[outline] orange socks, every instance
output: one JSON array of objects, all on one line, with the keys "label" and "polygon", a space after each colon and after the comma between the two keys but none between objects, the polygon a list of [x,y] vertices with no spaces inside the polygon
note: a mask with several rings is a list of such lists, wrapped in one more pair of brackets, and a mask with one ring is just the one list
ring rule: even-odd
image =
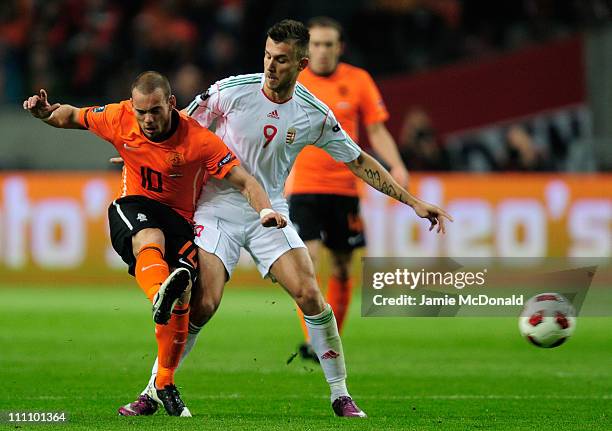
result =
[{"label": "orange socks", "polygon": [[166,279],[169,275],[169,269],[168,265],[165,261],[161,248],[158,244],[150,243],[141,248],[136,258],[135,275],[137,282],[148,298],[152,301],[160,286]]},{"label": "orange socks", "polygon": [[304,339],[308,344],[310,341],[309,333],[304,319],[304,315],[302,311],[298,305],[297,310],[298,318],[299,318],[301,326],[304,335]]},{"label": "orange socks", "polygon": [[341,332],[346,315],[352,296],[352,283],[351,279],[341,280],[333,276],[329,278],[327,294],[327,301],[332,308],[336,319],[339,333]]},{"label": "orange socks", "polygon": [[[156,325],[155,331],[158,347],[158,372],[155,384],[159,390],[174,382],[174,374],[185,346],[187,337],[189,318],[189,304],[175,306],[168,325]],[[159,245],[151,242],[141,248],[136,258],[135,275],[137,282],[148,298],[152,301],[160,286],[169,275],[169,269]]]},{"label": "orange socks", "polygon": [[174,383],[174,374],[179,364],[180,359],[185,347],[188,332],[189,316],[189,305],[180,305],[176,304],[168,325],[156,325],[155,332],[158,345],[158,373],[155,381],[155,385],[158,389],[162,389],[166,386]]}]

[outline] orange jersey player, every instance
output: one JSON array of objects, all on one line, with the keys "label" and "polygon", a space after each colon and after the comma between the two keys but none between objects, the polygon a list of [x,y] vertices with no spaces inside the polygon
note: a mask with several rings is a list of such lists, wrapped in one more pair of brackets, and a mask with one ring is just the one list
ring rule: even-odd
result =
[{"label": "orange jersey player", "polygon": [[77,120],[82,126],[111,143],[118,151],[124,162],[119,196],[136,195],[146,196],[172,208],[187,220],[192,221],[196,203],[202,188],[204,176],[211,175],[217,178],[223,178],[230,169],[240,164],[234,155],[217,136],[199,125],[195,119],[173,110],[173,127],[166,139],[156,142],[152,141],[142,134],[134,113],[131,101],[127,100],[119,103],[99,107],[81,108]]},{"label": "orange jersey player", "polygon": [[111,241],[115,250],[129,266],[129,270],[153,304],[153,316],[158,347],[159,369],[154,387],[148,394],[144,394],[135,402],[119,408],[119,414],[132,415],[144,405],[156,406],[162,404],[170,416],[191,416],[174,384],[174,373],[185,347],[188,329],[191,286],[197,275],[197,247],[193,241],[194,236],[192,222],[195,205],[206,175],[226,179],[248,197],[254,209],[264,215],[260,219],[263,225],[283,226],[285,222],[281,215],[271,210],[271,204],[262,186],[240,166],[238,161],[221,139],[175,108],[176,102],[167,79],[157,72],[145,72],[137,77],[132,85],[131,100],[99,107],[79,108],[64,104],[49,104],[45,90],[23,102],[23,107],[35,117],[54,127],[77,129],[87,129],[113,144],[125,161],[120,196],[110,206],[108,211]]},{"label": "orange jersey player", "polygon": [[[308,146],[298,156],[284,191],[289,195],[291,221],[298,227],[301,238],[305,241],[314,264],[317,264],[321,242],[331,251],[331,276],[328,284],[327,299],[334,311],[338,326],[341,331],[351,297],[350,263],[354,249],[365,245],[362,223],[360,217],[356,178],[345,164],[337,162],[319,148]],[[363,122],[372,146],[382,160],[389,164],[391,176],[404,187],[408,180],[408,174],[395,144],[384,123],[389,117],[380,93],[369,73],[363,69],[339,62],[343,47],[341,25],[331,18],[319,17],[311,20],[308,24],[310,35],[309,49],[310,57],[309,67],[300,74],[298,80],[319,99],[329,106],[342,127],[355,142],[359,142],[359,122]],[[308,342],[300,346],[301,357],[316,359]],[[308,341],[307,331],[303,331]]]}]

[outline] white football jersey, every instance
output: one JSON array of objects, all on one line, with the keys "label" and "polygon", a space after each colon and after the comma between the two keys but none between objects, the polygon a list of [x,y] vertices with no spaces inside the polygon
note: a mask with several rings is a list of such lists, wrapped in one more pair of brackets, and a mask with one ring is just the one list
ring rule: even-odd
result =
[{"label": "white football jersey", "polygon": [[[233,76],[216,82],[204,93],[196,97],[187,110],[200,124],[213,130],[237,156],[243,167],[262,184],[273,203],[284,202],[283,190],[286,179],[299,152],[307,145],[315,145],[326,151],[337,161],[348,162],[355,160],[362,151],[341,128],[330,109],[313,95],[302,85],[297,82],[292,99],[280,104],[269,100],[263,91],[264,73]],[[209,178],[197,205],[230,203],[240,206],[246,202],[243,196],[226,181]]]}]

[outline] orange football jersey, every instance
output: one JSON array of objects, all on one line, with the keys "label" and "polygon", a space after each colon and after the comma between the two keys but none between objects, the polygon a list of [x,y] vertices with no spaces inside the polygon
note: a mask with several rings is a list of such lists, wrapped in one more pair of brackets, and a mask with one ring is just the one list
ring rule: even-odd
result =
[{"label": "orange football jersey", "polygon": [[[354,141],[358,143],[359,120],[366,125],[387,121],[388,114],[380,93],[369,73],[363,69],[344,63],[339,63],[334,73],[329,76],[319,76],[315,74],[308,68],[301,73],[298,80],[320,100],[326,104],[332,111],[342,127]],[[286,184],[285,190],[286,194],[333,194],[353,196],[357,196],[356,177],[343,163],[335,161],[332,157],[323,150],[312,146],[307,146],[299,154]]]},{"label": "orange football jersey", "polygon": [[168,205],[188,220],[192,220],[196,203],[207,175],[222,179],[233,166],[239,165],[239,161],[221,139],[190,117],[177,111],[173,112],[173,120],[178,119],[179,123],[174,132],[166,141],[154,142],[145,137],[141,131],[134,114],[130,100],[119,103],[80,109],[78,121],[81,125],[105,140],[113,144],[124,161],[119,197],[130,195],[142,195]]}]

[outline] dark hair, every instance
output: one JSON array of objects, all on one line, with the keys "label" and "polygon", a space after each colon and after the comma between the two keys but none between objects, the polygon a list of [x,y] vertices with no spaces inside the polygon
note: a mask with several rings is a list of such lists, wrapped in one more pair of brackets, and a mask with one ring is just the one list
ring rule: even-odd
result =
[{"label": "dark hair", "polygon": [[341,24],[333,18],[325,16],[317,16],[319,17],[314,17],[309,20],[307,24],[307,28],[310,29],[317,27],[330,28],[335,29],[338,33],[340,42],[344,42],[344,30]]},{"label": "dark hair", "polygon": [[292,43],[295,47],[295,53],[298,58],[308,57],[309,32],[307,27],[301,22],[289,19],[285,19],[273,25],[267,32],[267,36],[277,43],[283,42]]},{"label": "dark hair", "polygon": [[136,89],[143,94],[147,95],[152,93],[159,88],[163,91],[164,97],[169,98],[171,94],[171,88],[168,79],[160,73],[155,71],[147,71],[138,75],[132,84],[131,91]]}]

